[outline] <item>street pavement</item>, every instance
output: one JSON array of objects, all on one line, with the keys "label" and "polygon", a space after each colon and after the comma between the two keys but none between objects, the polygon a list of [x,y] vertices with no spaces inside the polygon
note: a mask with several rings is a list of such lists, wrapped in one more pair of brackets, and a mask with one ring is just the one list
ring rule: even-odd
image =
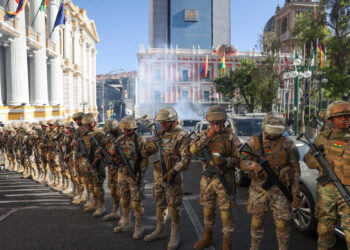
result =
[{"label": "street pavement", "polygon": [[[137,249],[166,249],[168,238],[153,242],[136,241],[132,239],[132,232],[114,234],[113,230],[117,221],[106,222],[99,218],[92,218],[91,214],[83,214],[81,206],[72,205],[70,198],[55,191],[44,185],[38,184],[31,180],[21,178],[19,174],[1,170],[0,175],[0,250],[15,249],[25,250],[30,249],[40,250],[53,249],[126,249],[130,250]],[[193,244],[201,237],[203,229],[203,218],[202,209],[199,203],[199,182],[201,177],[200,162],[191,162],[190,168],[184,174],[184,201],[181,210],[181,245],[179,249],[192,249]],[[238,187],[236,200],[237,206],[234,210],[236,228],[233,237],[233,249],[249,249],[250,243],[250,217],[246,212],[245,206],[248,194],[248,189]],[[155,212],[155,203],[152,194],[152,172],[149,168],[146,173],[144,226],[146,235],[152,231],[156,223]],[[304,236],[292,227],[290,249],[307,250],[316,249],[316,237]],[[278,249],[274,226],[271,215],[269,213],[265,222],[265,233],[260,250],[273,250]],[[222,236],[221,231],[221,223],[218,210],[214,234],[214,245],[206,249],[221,249]],[[107,212],[111,211],[112,207],[111,198],[105,183]],[[346,249],[345,241],[338,239],[336,245],[331,250]],[[166,225],[166,233],[170,235],[170,219]]]}]

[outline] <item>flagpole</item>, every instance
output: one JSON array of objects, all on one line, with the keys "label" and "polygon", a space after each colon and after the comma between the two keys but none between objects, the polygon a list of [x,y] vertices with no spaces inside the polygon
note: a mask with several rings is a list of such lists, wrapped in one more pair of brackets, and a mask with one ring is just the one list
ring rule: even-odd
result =
[{"label": "flagpole", "polygon": [[8,0],[6,4],[4,9],[6,10],[9,3],[9,0]]},{"label": "flagpole", "polygon": [[33,25],[37,17],[41,7],[41,5],[40,5],[37,12],[36,13],[36,14],[31,25],[33,28]]},{"label": "flagpole", "polygon": [[[55,27],[55,23],[52,29],[50,34],[49,39],[50,41],[53,32],[54,32]],[[60,7],[62,4],[64,0],[61,0],[61,2],[59,6],[58,12],[57,12],[56,17],[56,19],[59,12],[60,8]]]}]

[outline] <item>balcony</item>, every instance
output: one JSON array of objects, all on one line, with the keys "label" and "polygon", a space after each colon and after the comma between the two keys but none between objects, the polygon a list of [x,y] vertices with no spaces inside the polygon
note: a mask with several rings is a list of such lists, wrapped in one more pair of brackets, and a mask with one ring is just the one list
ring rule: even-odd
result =
[{"label": "balcony", "polygon": [[26,29],[27,45],[28,51],[34,53],[42,48],[42,47],[40,44],[40,34],[33,29],[32,27],[28,26],[27,25]]},{"label": "balcony", "polygon": [[3,7],[0,6],[0,39],[3,40],[9,39],[10,40],[16,38],[20,36],[20,32],[18,30],[18,19],[15,17],[10,19],[6,16],[6,12]]},{"label": "balcony", "polygon": [[57,52],[57,48],[56,44],[51,40],[50,39],[46,40],[46,53],[48,57],[54,59],[52,58],[57,58],[58,56]]}]

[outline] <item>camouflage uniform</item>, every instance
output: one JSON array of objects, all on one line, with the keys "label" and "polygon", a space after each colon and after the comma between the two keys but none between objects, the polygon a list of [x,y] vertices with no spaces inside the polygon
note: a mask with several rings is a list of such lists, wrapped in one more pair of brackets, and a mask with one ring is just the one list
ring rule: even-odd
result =
[{"label": "camouflage uniform", "polygon": [[[299,161],[300,156],[298,150],[293,141],[282,135],[285,128],[285,120],[282,114],[275,112],[268,113],[263,122],[263,135],[255,135],[248,142],[255,153],[262,156],[269,164],[284,185],[289,189],[291,188],[293,195],[293,200],[295,200],[299,189],[300,170]],[[268,190],[263,189],[262,185],[267,181],[264,171],[253,171],[249,171],[249,175],[252,181],[249,190],[249,196],[247,208],[248,213],[252,215],[251,230],[251,235],[252,239],[251,246],[251,250],[257,250],[264,233],[263,227],[265,215],[270,208],[272,212],[276,227],[276,233],[280,250],[286,250],[288,247],[290,232],[289,222],[292,216],[292,209],[291,204],[282,192],[279,187],[275,185]],[[249,170],[249,165],[253,164],[254,159],[249,156],[242,155],[241,168],[243,171]]]},{"label": "camouflage uniform", "polygon": [[19,173],[23,173],[23,168],[24,158],[22,158],[22,154],[21,149],[22,148],[21,139],[23,136],[22,126],[17,126],[16,133],[14,141],[14,150],[16,162],[17,163],[16,166],[15,171]]},{"label": "camouflage uniform", "polygon": [[[108,170],[108,188],[109,188],[113,203],[113,207],[112,212],[104,216],[103,220],[106,220],[119,219],[120,217],[119,207],[120,203],[120,194],[118,186],[118,171],[111,165],[107,166]],[[110,134],[109,135],[108,142],[106,145],[106,150],[109,150],[112,146],[113,144],[121,133],[119,126],[118,121],[113,119],[109,119],[111,120],[107,120],[103,128],[103,132]]]},{"label": "camouflage uniform", "polygon": [[6,153],[8,162],[8,170],[13,171],[14,171],[16,162],[15,163],[14,150],[14,146],[15,130],[10,126],[6,127],[6,129],[8,135],[6,144],[5,145],[6,149]]},{"label": "camouflage uniform", "polygon": [[[216,201],[218,204],[223,225],[222,229],[223,237],[223,249],[231,249],[232,245],[232,234],[234,230],[233,207],[233,201],[227,193],[218,177],[215,175],[208,177],[202,176],[200,184],[200,203],[203,207],[204,221],[204,235],[201,240],[196,243],[194,247],[196,249],[202,249],[208,245],[212,244],[212,233],[215,221]],[[207,135],[210,129],[202,132],[196,140],[192,141],[190,149],[192,154],[196,154],[207,146],[212,155],[212,161],[209,163],[223,174],[228,182],[233,186],[234,182],[234,178],[233,169],[239,164],[239,158],[238,147],[240,144],[238,137],[233,133],[232,129],[223,127],[220,132],[216,133],[213,137],[209,138]],[[207,113],[206,119],[210,122],[222,122],[223,125],[226,118],[226,111],[219,106],[212,106]],[[206,161],[202,160],[202,166],[203,170],[206,170],[208,166]]]},{"label": "camouflage uniform", "polygon": [[[350,209],[333,183],[328,183],[323,186],[317,183],[316,209],[315,213],[318,220],[318,226],[317,230],[318,234],[318,249],[322,250],[331,248],[335,243],[334,230],[339,219],[341,220],[341,225],[344,231],[348,249],[350,249]],[[333,128],[323,131],[315,138],[314,145],[319,149],[324,150],[324,156],[330,164],[340,181],[349,192],[350,190],[350,128],[342,129],[338,129],[333,127]],[[350,103],[346,102],[338,102],[335,104],[331,104],[327,111],[327,117],[330,122],[332,117],[341,116],[350,116]],[[318,168],[322,176],[322,168],[314,157],[309,152],[305,155],[304,160],[309,168],[314,169]]]},{"label": "camouflage uniform", "polygon": [[[179,125],[171,128],[168,132],[162,129],[157,132],[157,137],[161,138],[161,143],[163,151],[162,157],[166,167],[167,174],[173,178],[172,182],[168,183],[167,190],[165,190],[160,161],[160,159],[150,160],[153,164],[153,176],[154,180],[153,187],[153,195],[156,199],[157,207],[156,215],[157,219],[157,226],[155,230],[152,234],[145,236],[145,241],[152,241],[164,237],[164,225],[166,217],[166,209],[168,208],[172,223],[171,237],[168,245],[168,249],[176,249],[180,241],[178,230],[180,219],[180,212],[179,210],[182,203],[182,194],[183,190],[182,177],[182,171],[186,170],[191,160],[191,154],[189,151],[189,141],[187,137],[187,132],[183,130]],[[160,110],[155,119],[159,122],[165,122],[169,121],[178,123],[177,113],[173,108],[169,107]],[[154,138],[146,143],[146,148],[148,155],[157,156],[158,152],[157,139]]]},{"label": "camouflage uniform", "polygon": [[[130,216],[130,201],[131,199],[131,204],[134,210],[135,222],[135,227],[133,237],[133,239],[140,239],[143,235],[144,230],[142,226],[142,219],[144,212],[144,208],[142,202],[143,198],[144,182],[143,178],[148,164],[148,158],[145,149],[146,140],[135,133],[128,135],[123,134],[118,138],[116,143],[120,145],[120,149],[129,163],[130,166],[137,179],[138,183],[135,182],[127,170],[126,167],[120,159],[119,162],[120,166],[118,170],[118,186],[120,193],[120,200],[122,207],[122,219],[120,225],[113,230],[116,232],[122,232],[132,227]],[[135,120],[130,116],[121,119],[120,128],[123,130],[136,130],[137,126]]]},{"label": "camouflage uniform", "polygon": [[4,165],[5,169],[8,169],[8,163],[7,154],[6,143],[8,138],[8,134],[7,134],[5,129],[2,127],[0,127],[0,148],[2,155],[3,153],[4,161]]},{"label": "camouflage uniform", "polygon": [[[83,161],[83,167],[85,175],[85,185],[89,187],[89,191],[93,193],[93,201],[91,206],[85,208],[83,212],[93,212],[93,217],[99,216],[103,214],[105,210],[104,203],[104,190],[103,185],[106,175],[104,167],[100,158],[96,154],[98,147],[91,139],[94,137],[100,146],[104,147],[107,143],[107,139],[104,137],[104,133],[95,126],[84,134],[83,139],[86,145],[88,153],[91,156],[93,163],[92,167],[87,157],[82,157]],[[82,120],[84,126],[85,125],[96,123],[92,114],[85,114]]]},{"label": "camouflage uniform", "polygon": [[42,129],[40,132],[38,141],[39,145],[38,150],[39,148],[40,162],[40,167],[44,174],[43,175],[43,179],[42,177],[41,182],[49,183],[50,181],[50,173],[48,163],[48,146],[49,140],[48,133],[47,129],[48,125],[46,122],[41,122],[41,125]]}]

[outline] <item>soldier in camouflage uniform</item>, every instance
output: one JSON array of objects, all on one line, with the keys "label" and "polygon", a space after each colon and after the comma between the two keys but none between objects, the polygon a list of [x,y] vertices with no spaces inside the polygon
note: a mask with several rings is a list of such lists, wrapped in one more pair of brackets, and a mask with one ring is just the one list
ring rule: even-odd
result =
[{"label": "soldier in camouflage uniform", "polygon": [[7,157],[5,143],[6,145],[7,136],[8,136],[6,132],[5,131],[4,127],[0,127],[0,150],[3,156],[4,160],[4,164],[3,164],[5,169],[8,169],[8,162]]},{"label": "soldier in camouflage uniform", "polygon": [[[316,138],[314,142],[315,147],[323,151],[326,159],[330,164],[340,181],[349,192],[350,190],[350,103],[342,101],[331,104],[327,111],[327,119],[332,122],[333,128],[322,131]],[[335,244],[336,240],[334,234],[334,230],[340,218],[348,249],[350,249],[350,208],[346,203],[334,184],[331,182],[323,186],[317,183],[316,208],[315,214],[318,221],[318,225],[317,229],[318,235],[318,250],[324,250],[329,249]],[[305,156],[304,160],[309,168],[319,170],[321,176],[323,173],[322,168],[309,151]]]},{"label": "soldier in camouflage uniform", "polygon": [[[108,185],[112,199],[113,203],[113,207],[112,212],[108,214],[103,217],[103,220],[107,221],[108,220],[119,219],[120,217],[119,207],[120,203],[120,193],[118,187],[118,171],[112,166],[107,166],[108,170]],[[108,133],[109,135],[108,142],[106,146],[106,150],[109,150],[111,148],[113,144],[116,140],[121,134],[122,133],[119,127],[118,121],[113,119],[109,119],[111,120],[107,120],[103,128],[103,132],[107,134]]]},{"label": "soldier in camouflage uniform", "polygon": [[[59,163],[57,167],[57,172],[60,177],[60,181],[58,184],[59,191],[62,191],[63,194],[66,194],[72,191],[70,190],[69,189],[69,180],[70,178],[68,168],[65,163],[64,160],[65,155],[64,152],[65,152],[64,147],[64,138],[65,133],[64,128],[64,124],[61,120],[57,120],[55,121],[56,131],[56,139],[58,143],[58,145],[56,142],[56,153],[58,157]],[[60,150],[62,150],[62,155],[60,155]]]},{"label": "soldier in camouflage uniform", "polygon": [[[238,137],[233,133],[232,129],[224,127],[224,123],[227,118],[225,110],[219,106],[211,106],[205,118],[211,124],[207,131],[202,132],[197,139],[191,142],[190,150],[192,154],[196,154],[207,146],[212,155],[212,160],[210,164],[223,174],[228,182],[233,185],[234,181],[233,168],[239,164],[239,158],[238,147],[240,144]],[[215,174],[209,177],[203,176],[200,183],[200,203],[203,207],[204,221],[204,236],[194,245],[194,249],[202,249],[213,243],[212,238],[212,233],[215,221],[216,201],[218,204],[223,225],[222,229],[223,237],[223,250],[232,249],[232,234],[234,230],[233,207],[233,201],[226,192],[220,180]],[[202,161],[202,166],[204,170],[208,167],[206,161]]]},{"label": "soldier in camouflage uniform", "polygon": [[[187,137],[187,132],[182,129],[178,124],[178,117],[176,111],[171,107],[168,107],[161,109],[155,118],[157,122],[161,123],[162,129],[157,132],[157,136],[150,141],[146,143],[147,154],[152,156],[151,162],[153,163],[153,173],[154,179],[153,192],[157,205],[156,215],[157,219],[157,225],[154,232],[144,237],[144,241],[151,241],[163,238],[165,237],[164,230],[164,225],[166,217],[166,211],[167,207],[171,218],[171,236],[168,245],[168,250],[177,248],[180,243],[179,229],[180,217],[180,207],[182,203],[182,193],[183,191],[182,176],[181,172],[187,169],[191,160],[191,154],[189,151],[189,141]],[[160,137],[163,150],[162,158],[165,164],[167,173],[163,177],[159,157],[153,157],[158,155],[158,150],[157,141]],[[164,185],[164,181],[167,181],[168,185],[166,190]]]},{"label": "soldier in camouflage uniform", "polygon": [[14,124],[14,127],[16,131],[16,134],[14,140],[14,150],[16,162],[16,166],[15,171],[18,173],[23,173],[24,169],[23,168],[23,164],[22,151],[21,152],[22,147],[21,142],[21,138],[23,137],[23,133],[22,126],[18,124]]},{"label": "soldier in camouflage uniform", "polygon": [[6,149],[6,153],[8,162],[8,170],[10,171],[14,171],[16,162],[15,163],[14,145],[15,131],[13,127],[9,125],[7,126],[6,126],[5,130],[8,136],[7,137],[7,141],[5,145]]},{"label": "soldier in camouflage uniform", "polygon": [[75,166],[76,159],[73,156],[72,143],[73,139],[70,132],[71,126],[72,126],[70,122],[65,122],[64,124],[64,128],[62,141],[61,146],[62,144],[62,149],[64,153],[64,161],[66,165],[67,169],[66,169],[65,173],[68,179],[67,180],[67,184],[66,188],[62,193],[66,194],[70,197],[74,197],[74,196],[78,195],[79,185],[77,170]]},{"label": "soldier in camouflage uniform", "polygon": [[83,157],[85,160],[83,165],[85,174],[85,185],[89,187],[89,191],[93,193],[93,199],[92,204],[84,209],[84,212],[94,212],[92,217],[97,217],[102,215],[105,211],[104,200],[104,191],[103,184],[106,176],[104,167],[100,157],[97,153],[98,147],[91,138],[94,137],[100,146],[105,147],[108,141],[104,136],[104,133],[96,127],[96,122],[94,118],[93,114],[85,114],[82,120],[83,125],[86,127],[87,131],[84,135],[83,139],[86,145],[89,155],[91,156],[92,164],[88,161],[87,157]]},{"label": "soldier in camouflage uniform", "polygon": [[[133,239],[138,240],[143,236],[144,230],[142,226],[142,219],[144,212],[144,208],[142,203],[144,186],[144,174],[148,165],[148,159],[145,148],[146,140],[136,133],[137,125],[132,116],[127,116],[122,119],[120,125],[120,129],[123,130],[123,134],[118,138],[116,143],[119,144],[122,152],[129,163],[131,169],[136,177],[135,181],[127,170],[125,165],[119,160],[120,166],[118,172],[118,185],[120,193],[120,201],[122,208],[122,218],[118,226],[114,228],[114,232],[123,232],[129,230],[132,226],[130,212],[130,201],[134,210],[135,222],[135,226],[133,235]],[[116,152],[114,148],[111,148],[109,152],[113,156],[120,157]]]},{"label": "soldier in camouflage uniform", "polygon": [[269,164],[280,180],[286,187],[292,191],[293,201],[292,205],[276,184],[268,190],[263,189],[262,186],[266,181],[266,176],[260,165],[250,156],[242,155],[241,168],[244,171],[249,171],[249,176],[252,180],[249,190],[249,196],[247,208],[248,213],[252,215],[251,228],[251,250],[258,250],[263,234],[264,219],[269,207],[272,212],[276,228],[276,233],[280,250],[287,250],[290,236],[290,231],[289,222],[292,216],[292,207],[299,207],[300,200],[298,196],[299,189],[300,169],[299,162],[300,158],[298,150],[292,140],[282,135],[285,130],[285,119],[281,113],[277,112],[269,112],[264,119],[262,124],[263,134],[259,135],[255,135],[248,142],[255,153],[262,156]]},{"label": "soldier in camouflage uniform", "polygon": [[59,155],[58,155],[56,146],[55,141],[58,140],[58,134],[54,120],[50,120],[46,123],[49,125],[49,129],[48,134],[49,141],[47,145],[48,152],[47,155],[48,165],[51,172],[52,178],[51,182],[47,184],[53,189],[58,191],[62,191],[62,190],[59,186],[60,181],[61,177],[60,172],[60,164]]},{"label": "soldier in camouflage uniform", "polygon": [[39,182],[48,184],[50,181],[50,172],[48,164],[48,147],[47,147],[49,142],[48,131],[48,125],[46,121],[42,121],[40,124],[41,128],[38,141],[38,146],[40,158],[40,168],[42,169],[43,173],[42,180]]},{"label": "soldier in camouflage uniform", "polygon": [[[73,163],[76,170],[77,176],[77,186],[78,188],[76,196],[73,197],[72,203],[74,204],[78,204],[86,202],[84,205],[86,207],[91,205],[92,199],[91,202],[89,198],[87,201],[88,189],[88,187],[84,185],[84,176],[83,165],[85,161],[81,156],[80,152],[80,148],[78,147],[77,143],[73,141],[73,138],[71,134],[70,137],[72,141],[71,147],[71,151],[72,165]],[[72,118],[78,128],[77,129],[78,137],[83,138],[84,133],[88,130],[83,126],[82,121],[84,114],[83,112],[78,112],[74,114],[73,114]]]}]

